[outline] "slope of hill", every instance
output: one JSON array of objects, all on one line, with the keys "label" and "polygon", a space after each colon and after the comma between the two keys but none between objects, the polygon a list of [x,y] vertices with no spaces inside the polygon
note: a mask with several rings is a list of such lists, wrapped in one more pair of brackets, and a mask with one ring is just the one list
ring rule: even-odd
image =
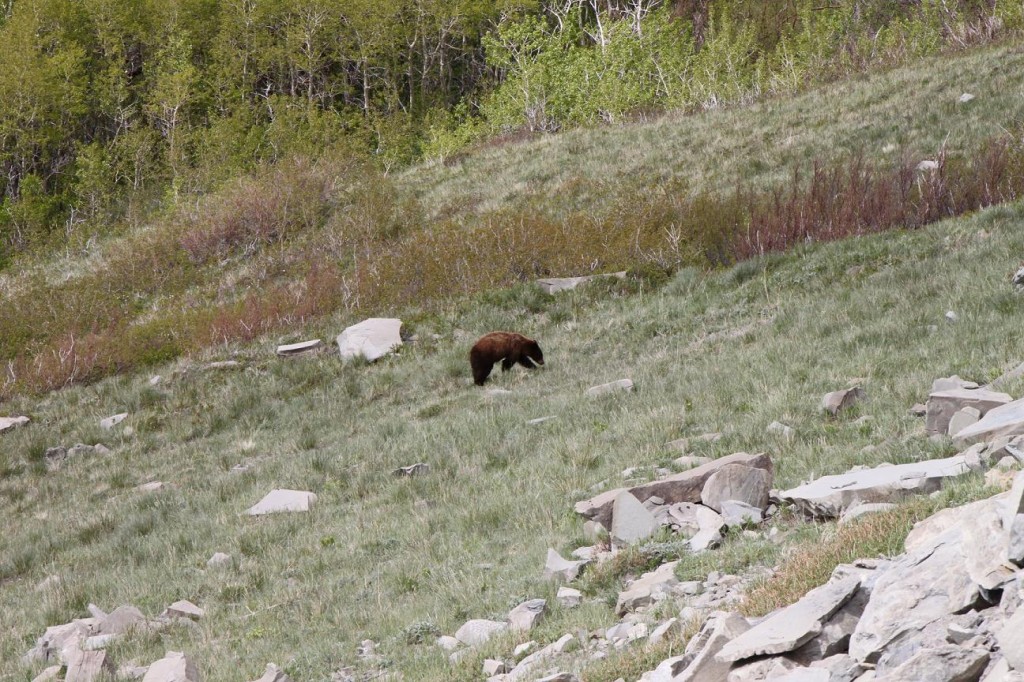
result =
[{"label": "slope of hill", "polygon": [[[15,664],[47,626],[85,615],[89,602],[108,610],[130,602],[151,616],[178,599],[189,599],[207,610],[199,625],[125,637],[109,650],[114,661],[147,664],[170,650],[187,651],[209,680],[250,680],[273,660],[297,680],[320,680],[345,667],[370,674],[381,667],[416,680],[479,680],[480,658],[471,655],[453,666],[432,638],[453,631],[468,618],[500,617],[523,598],[554,596],[540,576],[548,546],[566,553],[584,542],[571,505],[596,486],[615,486],[624,468],[669,464],[677,454],[664,444],[676,438],[720,431],[722,440],[696,447],[700,455],[769,451],[776,462],[777,487],[862,464],[911,462],[952,452],[950,442],[929,440],[907,408],[924,397],[934,377],[956,374],[983,383],[1020,361],[1019,324],[1024,301],[1008,281],[1021,262],[1024,207],[1016,203],[912,232],[895,232],[802,248],[711,274],[685,268],[658,289],[641,280],[597,284],[551,298],[530,284],[479,295],[435,312],[406,315],[406,330],[415,340],[376,364],[342,364],[334,353],[291,359],[274,358],[271,337],[252,345],[223,344],[203,356],[154,369],[164,380],[152,386],[148,374],[123,375],[34,398],[14,397],[3,413],[30,415],[32,423],[0,436],[0,515],[9,522],[0,539],[1,678],[29,680],[41,667]],[[543,371],[496,374],[490,391],[471,386],[466,351],[478,334],[497,328],[512,328],[540,339],[548,363]],[[518,636],[550,642],[563,632],[610,624],[615,582],[589,586],[594,600],[573,611],[555,608],[538,631]],[[241,514],[272,488],[311,490],[320,497],[311,513],[253,518]],[[835,421],[820,413],[820,395],[856,380],[865,387],[869,399]],[[112,452],[79,456],[49,473],[43,457],[48,446],[103,442]],[[780,549],[754,541],[755,550],[729,554],[730,570],[778,559]],[[627,376],[637,384],[636,392],[588,399],[586,387]],[[639,673],[627,653],[600,665],[587,681]],[[301,335],[332,338],[344,324],[341,315],[311,324]],[[427,476],[396,479],[391,470],[419,461],[431,465]],[[361,659],[355,651],[363,639],[374,639],[382,659]],[[792,442],[765,431],[777,419],[796,429]],[[233,556],[228,569],[207,569],[206,560],[218,550]],[[130,416],[111,431],[100,429],[99,419],[123,411]],[[830,524],[798,526],[801,539],[829,532]],[[237,369],[204,370],[206,360],[238,360]],[[48,575],[62,576],[57,588],[33,590]],[[159,492],[141,492],[136,485],[162,480]],[[1005,387],[1019,396],[1024,382]]]}]

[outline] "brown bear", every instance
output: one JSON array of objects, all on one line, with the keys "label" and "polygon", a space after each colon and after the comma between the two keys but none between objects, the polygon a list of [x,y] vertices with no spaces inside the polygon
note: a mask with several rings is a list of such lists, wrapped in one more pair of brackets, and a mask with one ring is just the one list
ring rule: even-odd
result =
[{"label": "brown bear", "polygon": [[507,371],[516,363],[530,369],[544,365],[543,352],[536,341],[517,333],[500,331],[489,333],[480,338],[472,348],[469,354],[475,385],[484,385],[495,363],[501,361],[503,371]]}]

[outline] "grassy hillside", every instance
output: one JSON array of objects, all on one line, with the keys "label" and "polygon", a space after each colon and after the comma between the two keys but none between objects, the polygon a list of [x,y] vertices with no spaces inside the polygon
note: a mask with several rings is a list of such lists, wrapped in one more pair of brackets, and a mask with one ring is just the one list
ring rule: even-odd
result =
[{"label": "grassy hillside", "polygon": [[[1017,47],[1010,45],[961,54],[817,90],[800,97],[617,128],[601,128],[479,150],[452,165],[424,166],[394,179],[350,158],[292,159],[259,170],[144,227],[81,245],[47,261],[24,258],[0,274],[0,301],[6,323],[0,333],[0,362],[7,366],[0,397],[55,388],[165,361],[222,344],[250,340],[343,313],[345,319],[402,312],[411,304],[432,310],[460,297],[545,276],[631,268],[647,272],[734,262],[763,249],[782,249],[806,239],[822,240],[930,222],[1024,194],[1024,146],[1020,139],[1024,105]],[[914,171],[921,158],[943,158],[947,160],[935,174]],[[965,90],[976,97],[966,104],[957,101]]]},{"label": "grassy hillside", "polygon": [[[356,658],[357,642],[374,638],[390,669],[416,680],[478,680],[479,658],[451,667],[431,634],[452,632],[467,618],[502,616],[523,597],[554,597],[540,576],[547,547],[567,552],[583,542],[571,505],[596,486],[616,486],[625,467],[668,464],[677,454],[664,446],[670,440],[718,430],[723,439],[694,449],[711,457],[740,450],[772,452],[780,488],[855,465],[913,461],[953,452],[949,443],[930,441],[906,408],[925,397],[933,378],[954,373],[983,383],[1020,361],[1019,327],[1024,300],[1007,281],[1024,254],[1024,206],[1017,203],[909,233],[895,232],[800,249],[707,275],[687,268],[653,291],[640,281],[604,284],[550,298],[530,284],[478,296],[434,313],[408,311],[405,320],[416,341],[376,365],[342,364],[334,354],[286,360],[273,357],[273,344],[315,335],[330,339],[344,326],[341,316],[250,345],[223,344],[205,356],[154,369],[165,379],[154,387],[146,374],[125,375],[31,399],[18,395],[3,406],[4,414],[29,414],[33,424],[0,437],[0,515],[9,522],[0,539],[0,660],[16,661],[48,625],[83,616],[89,601],[108,609],[132,602],[151,615],[177,599],[188,598],[208,610],[200,626],[129,638],[111,650],[116,662],[149,663],[168,649],[187,651],[210,680],[240,681],[257,678],[268,660],[283,665],[294,680],[322,680],[341,667],[376,668]],[[539,338],[548,362],[543,371],[498,373],[492,385],[512,392],[498,397],[470,384],[466,352],[477,335],[504,327]],[[597,601],[572,612],[556,609],[533,639],[549,641],[576,628],[611,625],[614,584],[592,584]],[[253,519],[239,514],[276,486],[315,491],[320,499],[313,513]],[[46,473],[42,455],[48,446],[100,441],[114,452],[72,461],[57,473]],[[870,399],[836,421],[819,412],[820,395],[858,381]],[[583,396],[588,386],[625,377],[635,380],[637,392],[592,399]],[[731,571],[752,559],[774,564],[777,549],[730,554]],[[432,465],[425,478],[395,479],[390,470],[419,461]],[[227,572],[206,570],[206,559],[219,550],[235,557]],[[583,679],[613,680],[625,669],[612,660]],[[99,430],[99,419],[124,410],[131,416],[112,433]],[[796,428],[792,443],[765,431],[775,419]],[[35,672],[8,662],[0,679],[29,680]],[[64,577],[59,589],[38,593],[32,588],[51,573]],[[203,370],[205,360],[240,360],[240,370]],[[133,487],[157,479],[167,487],[144,494]],[[825,533],[828,527],[806,527],[798,535]],[[532,427],[527,419],[557,417]],[[1006,388],[1020,396],[1024,382]]]},{"label": "grassy hillside", "polygon": [[[931,159],[944,146],[953,153],[973,150],[981,140],[1007,131],[1024,121],[1024,54],[1017,43],[958,55],[942,55],[886,72],[876,72],[813,90],[806,94],[689,115],[668,114],[652,123],[581,129],[520,143],[493,143],[441,163],[414,168],[398,176],[398,185],[420,201],[431,215],[472,216],[512,206],[561,214],[617,197],[641,193],[667,182],[678,182],[689,191],[731,188],[739,181],[760,187],[787,180],[794,168],[813,160],[826,161],[861,151],[874,161],[892,161],[901,151]],[[976,95],[968,104],[957,102],[963,92]]]}]

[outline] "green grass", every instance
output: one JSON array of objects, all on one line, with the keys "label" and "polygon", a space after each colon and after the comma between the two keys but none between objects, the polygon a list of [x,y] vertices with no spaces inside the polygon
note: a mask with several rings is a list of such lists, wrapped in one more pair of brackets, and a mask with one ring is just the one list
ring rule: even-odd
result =
[{"label": "green grass", "polygon": [[[285,360],[273,356],[274,337],[246,347],[221,346],[207,356],[158,368],[165,382],[149,387],[148,375],[128,375],[3,404],[4,414],[28,413],[34,423],[0,437],[0,516],[10,521],[0,539],[0,660],[17,661],[47,626],[83,616],[89,601],[108,609],[130,602],[152,615],[184,597],[208,610],[198,628],[173,628],[159,635],[129,638],[113,651],[118,662],[149,663],[168,649],[188,651],[209,680],[252,680],[273,660],[297,680],[323,679],[342,666],[367,667],[355,656],[359,640],[373,638],[392,669],[418,680],[477,680],[477,659],[453,667],[432,643],[408,644],[410,627],[452,633],[467,618],[502,617],[520,599],[555,595],[540,578],[547,547],[569,552],[582,532],[571,506],[598,485],[617,486],[624,467],[670,463],[666,441],[718,430],[724,439],[697,447],[701,455],[768,450],[775,460],[778,489],[856,465],[911,461],[954,453],[949,442],[930,442],[906,408],[925,397],[933,378],[955,373],[983,384],[1021,360],[1018,339],[1024,300],[1009,283],[1024,242],[1024,206],[1014,204],[910,233],[898,232],[810,247],[708,275],[684,269],[662,288],[627,294],[603,285],[548,298],[527,285],[461,302],[434,313],[410,311],[409,322],[421,341],[376,364],[343,364],[332,354]],[[548,365],[541,371],[496,372],[492,385],[513,393],[493,398],[471,384],[466,352],[477,335],[498,328],[518,330],[540,340]],[[275,487],[313,490],[320,498],[312,513],[253,519],[240,514]],[[567,612],[555,607],[536,639],[611,625],[616,619],[605,601]],[[70,462],[57,473],[39,466],[46,446],[100,441],[113,453]],[[840,419],[826,419],[818,409],[821,395],[858,380],[869,399]],[[727,546],[723,558],[736,568],[777,559],[771,551]],[[586,399],[586,387],[625,377],[635,380],[635,393]],[[202,362],[234,355],[246,365],[239,371],[202,371]],[[430,475],[410,479],[393,478],[392,469],[420,461],[431,464]],[[204,563],[217,550],[235,557],[232,569],[208,572]],[[340,318],[310,325],[302,335],[334,338]],[[39,595],[32,587],[54,572],[65,579],[59,590]],[[776,419],[797,430],[791,443],[764,431]],[[99,418],[129,410],[121,429],[99,431]],[[170,485],[158,493],[140,494],[133,487],[155,479]],[[0,679],[27,680],[37,671],[6,667]],[[526,420],[549,415],[559,418],[531,427]],[[625,659],[606,670],[635,670]],[[943,319],[947,309],[960,314],[954,325]],[[513,640],[492,645],[507,655]],[[687,569],[697,576],[703,559]]]},{"label": "green grass", "polygon": [[[480,148],[448,165],[437,163],[411,169],[395,177],[399,188],[420,200],[429,215],[458,215],[472,222],[474,215],[514,207],[560,215],[578,209],[591,211],[612,198],[653,191],[695,191],[733,187],[737,181],[764,187],[787,180],[792,168],[816,158],[836,158],[863,150],[869,160],[893,160],[902,150],[932,158],[943,145],[951,152],[973,150],[980,140],[999,134],[1024,120],[1024,101],[1019,74],[1024,67],[1024,53],[1016,42],[1004,46],[930,58],[906,67],[867,75],[819,88],[795,97],[770,99],[748,106],[737,106],[690,115],[669,114],[652,123],[575,130],[526,142]],[[977,97],[965,105],[956,100],[966,91]]]}]

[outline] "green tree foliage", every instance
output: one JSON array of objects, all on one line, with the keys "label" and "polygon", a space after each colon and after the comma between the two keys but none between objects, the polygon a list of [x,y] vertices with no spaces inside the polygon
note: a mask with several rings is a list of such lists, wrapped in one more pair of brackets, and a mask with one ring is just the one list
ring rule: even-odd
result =
[{"label": "green tree foliage", "polygon": [[1022,5],[991,0],[837,0],[831,3],[799,0],[375,0],[9,0],[0,5],[0,219],[0,254],[81,241],[127,218],[210,191],[235,176],[292,154],[317,155],[339,146],[375,157],[386,171],[422,158],[447,156],[485,136],[522,130],[545,131],[624,120],[659,109],[711,107],[798,88],[845,74],[988,40],[1024,25]]}]

